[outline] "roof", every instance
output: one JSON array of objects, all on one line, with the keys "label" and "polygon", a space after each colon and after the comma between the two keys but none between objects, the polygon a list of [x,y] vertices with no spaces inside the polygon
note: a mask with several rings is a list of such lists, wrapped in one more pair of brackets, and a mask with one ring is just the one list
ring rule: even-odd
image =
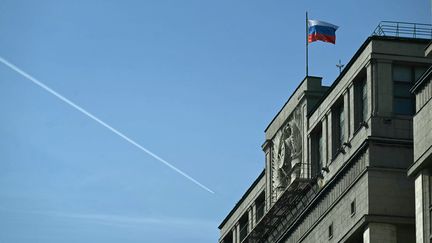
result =
[{"label": "roof", "polygon": [[311,109],[307,116],[310,117],[315,111],[319,106],[327,97],[336,86],[351,67],[364,50],[371,41],[374,40],[396,41],[403,42],[410,42],[427,43],[431,41],[427,39],[412,38],[406,37],[381,36],[378,36],[374,35],[367,38],[350,60],[346,66],[329,88],[317,103],[314,108]]},{"label": "roof", "polygon": [[243,195],[242,198],[238,201],[234,207],[228,214],[222,222],[218,227],[220,229],[223,227],[228,220],[234,213],[236,210],[242,203],[253,189],[264,176],[265,174],[265,169],[263,169],[263,170],[257,178],[247,190]]},{"label": "roof", "polygon": [[[367,46],[372,40],[398,41],[399,42],[408,42],[427,43],[431,40],[424,39],[404,37],[382,36],[378,36],[374,35],[367,38],[350,60],[346,66],[340,74],[326,91],[321,98],[317,103],[314,108],[311,109],[307,116],[310,117],[311,114],[316,111],[317,107],[322,103],[336,86],[351,67]],[[234,213],[265,174],[265,168],[258,177],[252,184],[233,208],[218,227],[220,229],[225,225],[228,220]],[[269,128],[276,118],[281,112],[288,103],[295,93],[303,83],[307,79],[305,78],[297,87],[292,93],[288,99],[279,111],[266,128],[265,131]],[[428,74],[432,74],[432,67],[422,76],[423,77]],[[415,90],[416,86],[421,85],[418,81],[413,89]],[[423,79],[421,77],[419,81]],[[313,76],[307,76],[310,77],[315,77]]]},{"label": "roof", "polygon": [[[406,37],[382,36],[373,35],[368,37],[353,56],[349,62],[329,88],[324,94],[320,100],[315,106],[308,114],[309,117],[316,109],[319,105],[328,95],[332,90],[339,82],[341,79],[368,45],[372,40],[378,40],[401,41],[408,41],[410,42],[417,41],[415,42],[426,43],[431,41],[427,39],[412,38]],[[292,93],[288,99],[278,112],[271,121],[264,131],[266,132],[278,116],[282,111],[283,109],[289,102],[295,93],[301,86],[306,79],[305,77],[302,81]],[[307,76],[310,77],[321,78],[316,76]]]},{"label": "roof", "polygon": [[267,131],[272,124],[278,116],[282,111],[284,108],[289,102],[293,96],[301,86],[307,79],[308,77],[315,78],[320,78],[322,77],[314,76],[306,76],[300,83],[297,87],[292,93],[288,99],[282,107],[278,112],[273,118],[265,129],[264,132],[268,132]]}]

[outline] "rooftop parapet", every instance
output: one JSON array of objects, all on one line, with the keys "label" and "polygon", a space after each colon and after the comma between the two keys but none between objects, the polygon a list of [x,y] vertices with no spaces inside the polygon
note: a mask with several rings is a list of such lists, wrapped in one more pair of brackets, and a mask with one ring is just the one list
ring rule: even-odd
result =
[{"label": "rooftop parapet", "polygon": [[411,38],[428,39],[432,39],[432,25],[428,24],[414,23],[403,22],[385,21],[381,21],[375,29],[371,36],[377,36],[400,37]]}]

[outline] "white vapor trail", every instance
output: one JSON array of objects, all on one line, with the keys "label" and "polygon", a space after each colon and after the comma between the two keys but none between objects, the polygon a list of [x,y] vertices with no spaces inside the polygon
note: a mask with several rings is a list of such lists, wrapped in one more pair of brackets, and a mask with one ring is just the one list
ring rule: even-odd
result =
[{"label": "white vapor trail", "polygon": [[86,110],[52,89],[35,78],[22,70],[2,57],[0,57],[0,62],[32,82],[53,95],[62,101],[71,106],[82,113],[114,133],[122,138],[131,144],[143,151],[168,167],[181,175],[197,185],[203,189],[213,194],[215,193],[213,191],[184,172],[165,160],[144,147],[119,131],[106,123]]}]

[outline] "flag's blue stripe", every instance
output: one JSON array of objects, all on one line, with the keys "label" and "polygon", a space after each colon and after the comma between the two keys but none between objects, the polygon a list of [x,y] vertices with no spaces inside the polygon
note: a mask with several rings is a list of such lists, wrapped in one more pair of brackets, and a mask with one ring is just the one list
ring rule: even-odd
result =
[{"label": "flag's blue stripe", "polygon": [[335,36],[335,31],[337,30],[331,27],[325,26],[314,25],[316,26],[310,26],[309,29],[308,34],[320,33],[321,34],[331,36]]}]

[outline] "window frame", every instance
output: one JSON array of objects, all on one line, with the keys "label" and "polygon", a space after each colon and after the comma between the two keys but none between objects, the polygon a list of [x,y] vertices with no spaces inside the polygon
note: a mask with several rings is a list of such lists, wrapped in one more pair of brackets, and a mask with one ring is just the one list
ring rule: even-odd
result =
[{"label": "window frame", "polygon": [[354,133],[355,135],[358,131],[364,124],[368,120],[369,116],[369,104],[367,74],[367,69],[363,68],[357,75],[353,80],[354,102]]},{"label": "window frame", "polygon": [[321,175],[321,171],[324,166],[325,161],[323,142],[324,144],[323,130],[322,123],[319,123],[313,130],[310,134],[311,134],[311,148],[310,146],[311,152],[312,170],[312,174],[313,176],[317,176]]},{"label": "window frame", "polygon": [[356,213],[357,206],[356,203],[356,199],[354,199],[350,204],[350,214],[352,218]]},{"label": "window frame", "polygon": [[345,142],[346,137],[345,130],[346,123],[344,110],[344,106],[343,97],[342,97],[333,105],[332,110],[332,156],[333,160],[335,159],[342,150],[343,149],[343,145],[346,141]]},{"label": "window frame", "polygon": [[234,235],[233,230],[230,230],[224,237],[222,240],[222,243],[232,243],[233,241],[233,237],[234,239],[233,235],[233,233]]},{"label": "window frame", "polygon": [[[256,198],[254,202],[255,210],[255,218],[254,216],[255,223],[257,223],[264,217],[265,213],[265,191],[262,191],[257,198]],[[259,212],[261,213],[258,213]],[[258,217],[259,216],[261,217]]]},{"label": "window frame", "polygon": [[[415,113],[415,106],[416,104],[415,95],[409,92],[417,80],[427,69],[427,65],[416,64],[394,63],[392,66],[392,80],[393,90],[392,94],[393,102],[392,112],[396,115],[407,116],[413,116]],[[399,79],[395,74],[397,68],[406,69],[405,71],[409,71],[407,77]],[[407,107],[403,107],[403,104],[408,105]],[[425,70],[418,72],[417,71],[421,69]],[[410,110],[403,110],[407,108]],[[401,90],[403,92],[397,92]],[[405,90],[406,94],[403,94]]]},{"label": "window frame", "polygon": [[334,232],[334,228],[333,223],[332,221],[328,227],[328,238],[329,240],[333,238]]},{"label": "window frame", "polygon": [[240,217],[239,222],[239,236],[240,242],[244,240],[248,234],[249,232],[248,227],[249,229],[249,216],[247,211]]}]

